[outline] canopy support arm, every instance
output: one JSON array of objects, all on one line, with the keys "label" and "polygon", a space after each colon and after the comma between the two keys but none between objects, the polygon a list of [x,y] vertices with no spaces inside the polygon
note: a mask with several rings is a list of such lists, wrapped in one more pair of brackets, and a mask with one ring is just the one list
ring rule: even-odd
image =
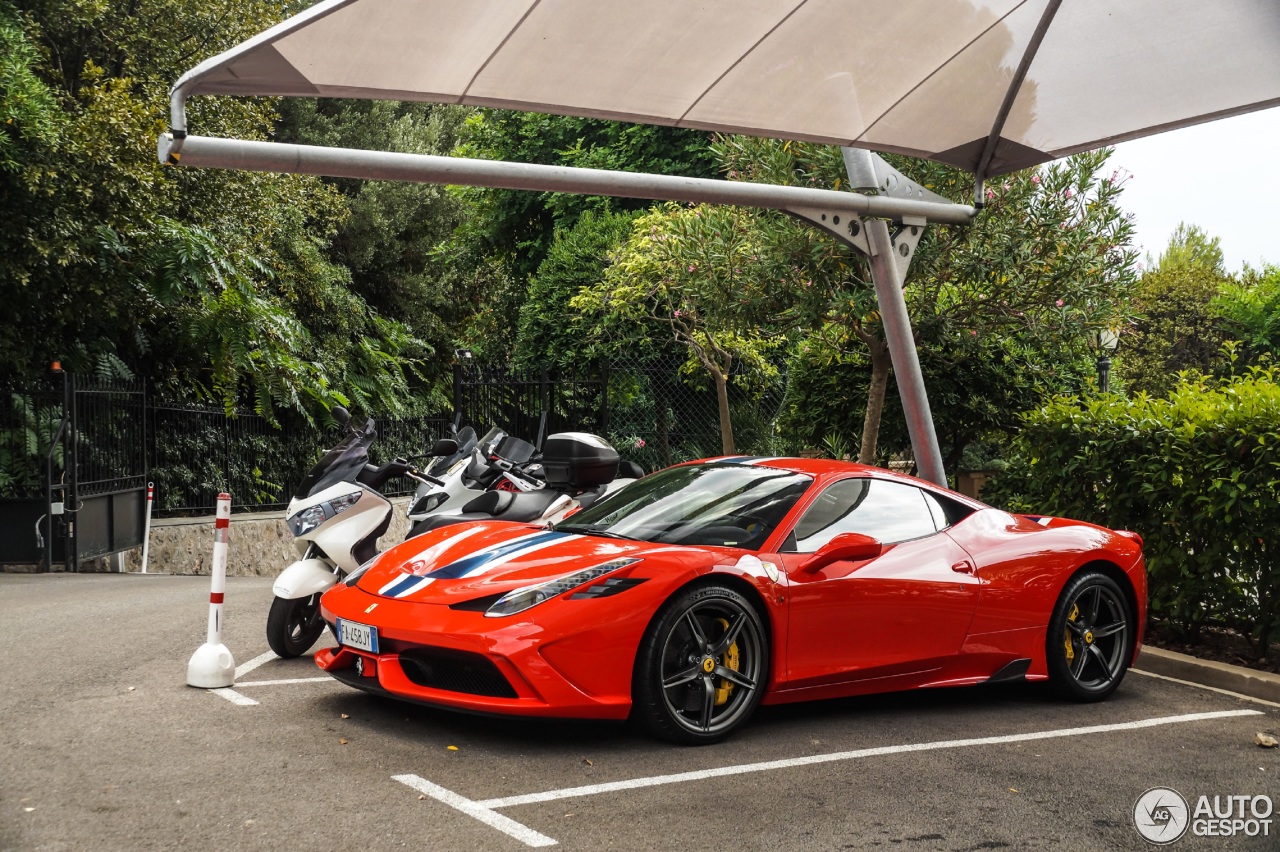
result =
[{"label": "canopy support arm", "polygon": [[1020,90],[1023,82],[1047,32],[1061,4],[1061,0],[1049,0],[1031,37],[1011,80],[988,137],[976,168],[974,197],[976,206],[983,207],[983,185],[998,143],[1010,112]]},{"label": "canopy support arm", "polygon": [[852,192],[696,178],[436,156],[333,148],[187,135],[179,151],[173,134],[161,134],[157,150],[160,162],[172,165],[430,183],[722,204],[773,209],[797,207],[821,208],[867,216],[958,224],[967,224],[977,212],[973,207],[916,198],[862,195]]},{"label": "canopy support arm", "polygon": [[[869,219],[863,223],[872,277],[895,378],[899,391],[917,468],[921,477],[946,488],[947,480],[903,291],[903,281],[916,244],[922,234],[924,223],[904,223],[905,233],[896,241],[891,237],[888,222],[882,219]],[[892,183],[888,184],[878,173],[890,167],[867,150],[846,147],[842,150],[852,189],[858,190],[891,191]]]}]

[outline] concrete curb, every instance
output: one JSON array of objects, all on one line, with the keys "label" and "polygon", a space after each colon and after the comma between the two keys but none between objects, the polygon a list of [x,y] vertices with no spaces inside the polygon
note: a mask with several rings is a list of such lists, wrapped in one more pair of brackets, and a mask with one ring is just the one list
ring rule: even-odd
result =
[{"label": "concrete curb", "polygon": [[1202,660],[1185,654],[1144,645],[1134,669],[1186,681],[1271,702],[1280,703],[1280,675],[1213,661]]}]

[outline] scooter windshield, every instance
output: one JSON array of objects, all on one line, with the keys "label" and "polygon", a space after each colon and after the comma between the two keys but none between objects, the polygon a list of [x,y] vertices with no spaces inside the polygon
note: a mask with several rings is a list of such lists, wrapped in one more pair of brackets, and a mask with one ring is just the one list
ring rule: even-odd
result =
[{"label": "scooter windshield", "polygon": [[362,429],[351,431],[343,441],[327,452],[300,483],[294,495],[299,500],[340,482],[354,482],[369,460],[369,448],[377,434],[373,418],[369,418]]}]

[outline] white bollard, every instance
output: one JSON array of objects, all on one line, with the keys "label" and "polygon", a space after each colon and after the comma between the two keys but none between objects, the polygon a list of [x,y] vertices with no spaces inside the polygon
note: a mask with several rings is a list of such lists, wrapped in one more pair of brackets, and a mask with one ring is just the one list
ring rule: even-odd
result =
[{"label": "white bollard", "polygon": [[221,613],[224,595],[227,558],[231,495],[222,492],[218,496],[215,526],[215,535],[211,571],[211,589],[207,641],[193,655],[189,662],[187,680],[188,685],[201,688],[224,688],[234,685],[235,665],[232,654],[221,641]]},{"label": "white bollard", "polygon": [[149,535],[153,502],[154,483],[149,482],[147,486],[146,505],[143,540],[143,546],[141,558],[141,566],[140,573],[147,573],[148,564],[149,542]]}]

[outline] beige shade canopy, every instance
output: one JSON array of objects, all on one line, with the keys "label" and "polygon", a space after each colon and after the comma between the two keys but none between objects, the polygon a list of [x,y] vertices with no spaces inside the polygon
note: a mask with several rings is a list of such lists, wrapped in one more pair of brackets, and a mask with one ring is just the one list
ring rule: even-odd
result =
[{"label": "beige shade canopy", "polygon": [[1280,3],[1275,0],[901,0],[890,3],[868,0],[328,0],[192,70],[179,81],[176,94],[282,95],[431,101],[605,118],[861,147],[939,160],[985,176],[1007,172],[1082,150],[1220,117],[1280,105]]}]

